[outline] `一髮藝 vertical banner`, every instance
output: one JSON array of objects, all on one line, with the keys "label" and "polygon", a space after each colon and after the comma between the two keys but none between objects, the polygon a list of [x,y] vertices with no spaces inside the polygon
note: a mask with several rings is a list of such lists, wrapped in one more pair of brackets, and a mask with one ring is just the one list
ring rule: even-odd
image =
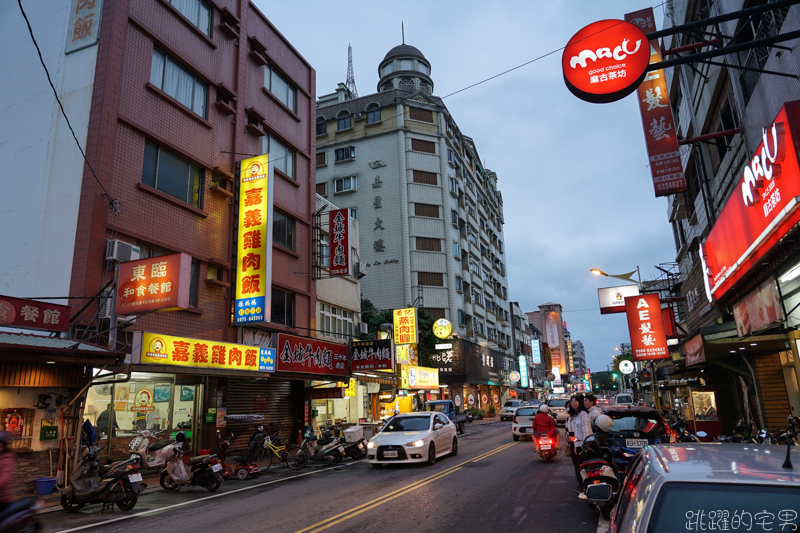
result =
[{"label": "\u4e00\u9aee\u85dd vertical banner", "polygon": [[266,154],[252,158],[243,160],[240,167],[238,232],[236,262],[236,279],[234,317],[234,325],[266,322],[270,321],[272,237],[272,170],[268,163],[269,156]]}]

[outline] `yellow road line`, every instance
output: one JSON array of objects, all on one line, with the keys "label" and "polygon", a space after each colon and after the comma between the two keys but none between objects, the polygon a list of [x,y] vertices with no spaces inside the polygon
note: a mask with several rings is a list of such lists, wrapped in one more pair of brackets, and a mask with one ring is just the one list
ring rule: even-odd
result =
[{"label": "yellow road line", "polygon": [[355,516],[415,490],[427,484],[442,478],[460,469],[467,463],[476,462],[517,444],[517,442],[512,442],[485,453],[475,458],[465,461],[443,471],[418,481],[389,493],[322,521],[298,531],[295,533],[304,533],[321,531]]}]

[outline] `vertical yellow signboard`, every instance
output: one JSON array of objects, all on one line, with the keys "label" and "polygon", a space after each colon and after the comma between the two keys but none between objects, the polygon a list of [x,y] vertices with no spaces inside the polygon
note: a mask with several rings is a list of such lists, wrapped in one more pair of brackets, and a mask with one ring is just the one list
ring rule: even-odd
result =
[{"label": "vertical yellow signboard", "polygon": [[234,311],[234,324],[238,325],[270,321],[272,222],[272,171],[268,164],[269,155],[265,155],[243,160],[241,164],[238,203],[239,203],[235,306]]},{"label": "vertical yellow signboard", "polygon": [[394,336],[395,344],[418,344],[417,312],[417,308],[407,308],[393,311],[394,331]]}]

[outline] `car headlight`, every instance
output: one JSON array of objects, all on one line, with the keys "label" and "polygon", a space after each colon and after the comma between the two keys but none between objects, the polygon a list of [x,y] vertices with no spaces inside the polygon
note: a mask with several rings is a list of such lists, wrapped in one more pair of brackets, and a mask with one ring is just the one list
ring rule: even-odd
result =
[{"label": "car headlight", "polygon": [[372,449],[376,447],[376,445],[373,441],[369,441],[367,444],[367,448],[370,449]]},{"label": "car headlight", "polygon": [[424,440],[421,439],[405,445],[408,447],[421,447],[425,445],[425,444]]}]

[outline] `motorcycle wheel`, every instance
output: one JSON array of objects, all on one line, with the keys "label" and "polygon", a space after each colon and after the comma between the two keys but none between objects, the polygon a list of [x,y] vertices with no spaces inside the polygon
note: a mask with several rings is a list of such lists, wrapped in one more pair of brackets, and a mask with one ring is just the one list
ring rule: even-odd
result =
[{"label": "motorcycle wheel", "polygon": [[70,513],[79,512],[86,504],[86,502],[80,502],[71,497],[67,497],[66,495],[62,495],[60,501],[63,509]]},{"label": "motorcycle wheel", "polygon": [[159,480],[161,487],[167,490],[174,490],[178,488],[178,484],[169,476],[168,472],[164,471],[160,476]]},{"label": "motorcycle wheel", "polygon": [[336,464],[341,462],[343,458],[342,454],[336,450],[332,455],[333,459],[333,463]]},{"label": "motorcycle wheel", "polygon": [[206,485],[206,489],[210,492],[213,492],[220,488],[221,482],[217,477],[216,475],[211,474],[209,483]]},{"label": "motorcycle wheel", "polygon": [[286,452],[286,463],[289,468],[293,470],[298,470],[304,467],[307,462],[307,456],[300,446],[296,445],[288,445]]},{"label": "motorcycle wheel", "polygon": [[116,504],[121,511],[128,511],[134,508],[138,500],[138,496],[128,484],[124,488],[124,500]]}]

